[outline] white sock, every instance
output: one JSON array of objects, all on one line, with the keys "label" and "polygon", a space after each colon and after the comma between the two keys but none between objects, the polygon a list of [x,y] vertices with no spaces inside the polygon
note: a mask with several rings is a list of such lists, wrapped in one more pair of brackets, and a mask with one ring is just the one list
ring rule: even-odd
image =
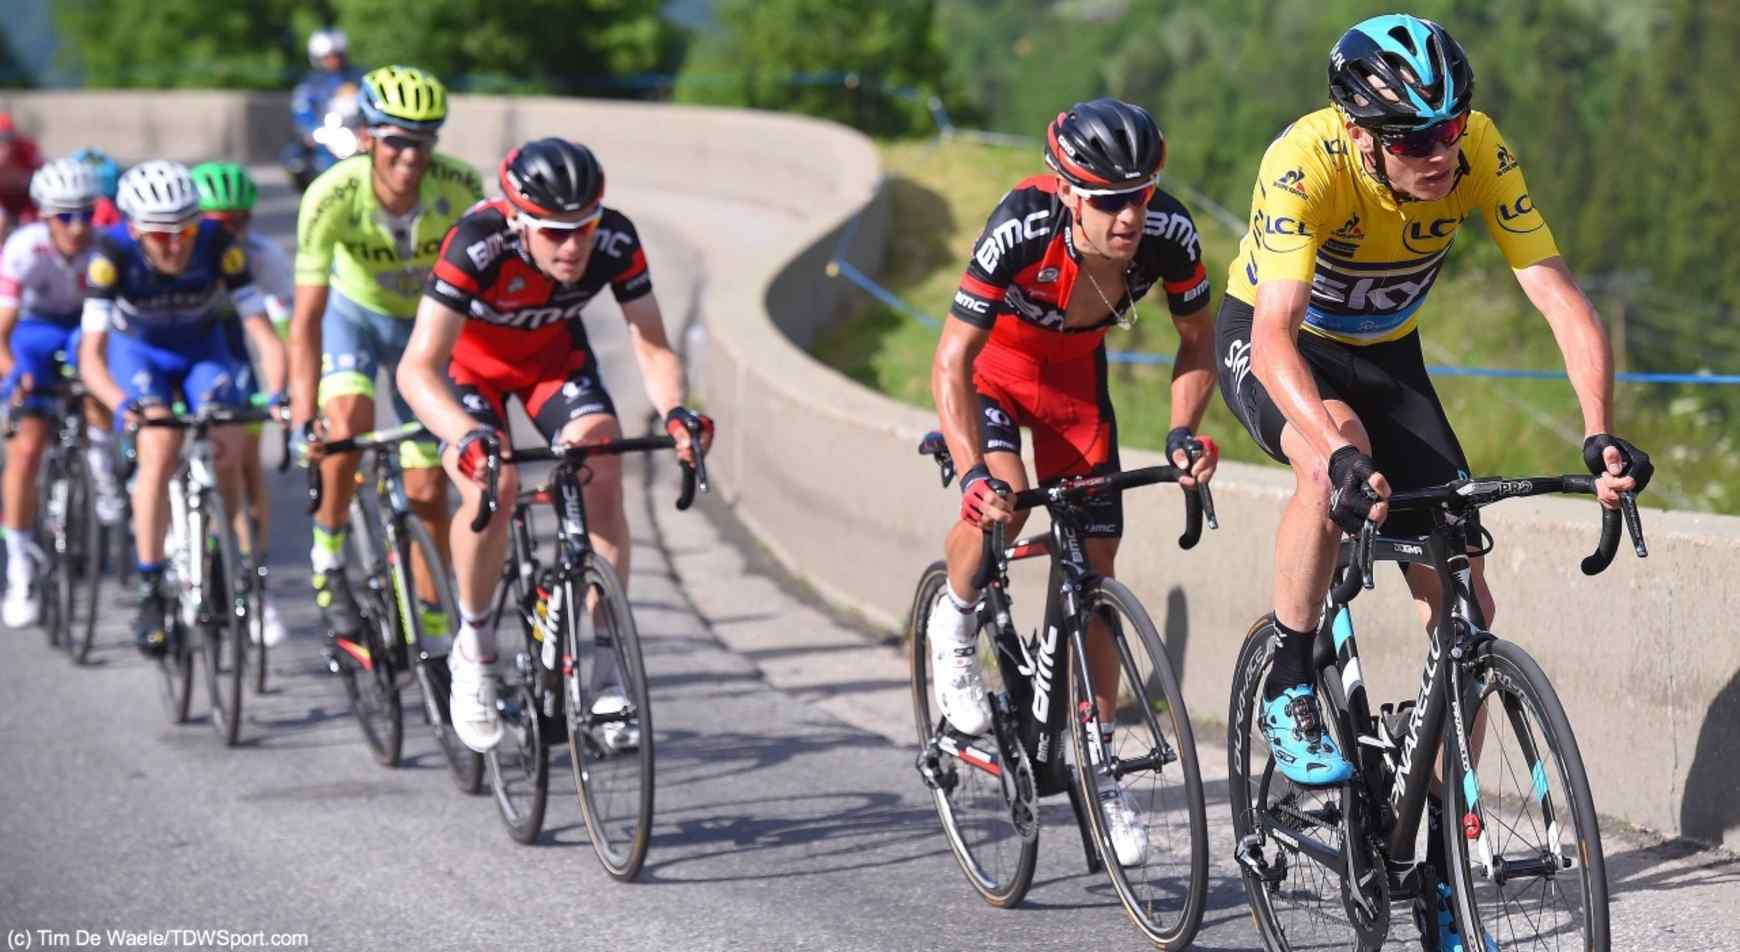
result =
[{"label": "white sock", "polygon": [[976,605],[977,597],[967,598],[958,594],[954,591],[951,583],[945,583],[945,591],[952,605],[962,614],[967,614],[974,611]]},{"label": "white sock", "polygon": [[7,527],[4,531],[7,553],[7,579],[15,584],[27,584],[33,578],[32,545],[28,532]]},{"label": "white sock", "polygon": [[462,623],[455,639],[455,653],[463,660],[470,662],[493,660],[496,654],[496,637],[490,612],[475,614],[462,608]]}]

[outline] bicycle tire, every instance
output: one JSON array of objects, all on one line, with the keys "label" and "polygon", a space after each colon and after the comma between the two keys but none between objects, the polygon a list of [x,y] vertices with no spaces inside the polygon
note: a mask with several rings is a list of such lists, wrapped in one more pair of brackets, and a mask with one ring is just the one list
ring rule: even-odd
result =
[{"label": "bicycle tire", "polygon": [[[1580,931],[1578,947],[1603,952],[1611,947],[1609,899],[1599,822],[1580,752],[1562,703],[1540,665],[1517,644],[1497,639],[1484,645],[1463,674],[1465,724],[1470,731],[1478,730],[1476,713],[1488,700],[1497,696],[1501,710],[1489,711],[1484,719],[1484,742],[1470,738],[1478,757],[1472,779],[1463,771],[1459,738],[1450,721],[1445,732],[1446,798],[1443,832],[1449,869],[1440,874],[1451,887],[1458,926],[1464,936],[1486,932],[1505,948],[1527,948],[1535,936]],[[1557,884],[1568,878],[1580,887],[1581,914],[1558,915],[1547,905],[1553,897],[1567,898]],[[1474,846],[1493,843],[1508,875],[1488,877]],[[1470,791],[1484,821],[1475,841],[1465,836],[1464,818],[1473,814]],[[1532,829],[1555,842],[1520,851],[1512,845]],[[1564,823],[1556,808],[1569,807],[1573,848],[1567,851],[1559,838]],[[1513,802],[1525,812],[1514,821],[1492,820]],[[1515,746],[1506,746],[1499,731],[1507,725],[1515,735]],[[1543,875],[1518,874],[1532,863],[1543,868]],[[1516,790],[1491,790],[1513,780]],[[1512,763],[1511,754],[1520,754],[1523,764]],[[1531,806],[1540,812],[1528,817]]]},{"label": "bicycle tire", "polygon": [[[649,692],[637,629],[626,594],[611,565],[595,553],[587,553],[578,578],[564,579],[559,586],[564,595],[561,623],[570,664],[563,666],[569,749],[581,808],[595,854],[612,877],[625,882],[637,878],[648,850],[654,807],[654,731]],[[591,712],[596,693],[607,673],[598,667],[613,658],[627,707],[621,715],[597,719]],[[632,750],[613,750],[605,736],[612,722],[638,725],[639,740]],[[628,780],[634,788],[617,795],[613,780]],[[600,626],[608,632],[608,654],[601,650]]]},{"label": "bicycle tire", "polygon": [[268,573],[265,565],[267,542],[263,527],[251,524],[253,554],[244,561],[250,582],[247,594],[248,600],[247,632],[253,669],[252,688],[256,695],[264,695],[268,690],[269,650],[265,636],[265,604]]},{"label": "bicycle tire", "polygon": [[351,585],[362,611],[360,657],[341,645],[337,648],[347,655],[339,660],[353,714],[375,761],[383,767],[396,768],[402,762],[404,729],[402,704],[393,652],[402,649],[402,640],[395,625],[393,612],[381,590],[381,583],[367,584],[367,578],[384,577],[388,570],[383,552],[360,495],[352,499],[351,522],[346,538],[353,552],[347,568],[369,573],[363,585]]},{"label": "bicycle tire", "polygon": [[94,641],[109,531],[96,517],[93,492],[84,492],[85,502],[82,508],[81,587],[75,602],[82,610],[73,617],[83,619],[75,623],[76,647],[68,648],[74,665],[84,665],[88,660]]},{"label": "bicycle tire", "polygon": [[512,840],[527,845],[536,842],[541,832],[548,802],[549,770],[549,747],[544,738],[536,700],[528,685],[521,683],[502,690],[514,698],[502,715],[504,735],[500,743],[483,756],[489,777],[492,796]]},{"label": "bicycle tire", "polygon": [[[1146,823],[1147,854],[1140,868],[1146,875],[1140,884],[1131,881],[1135,869],[1120,866],[1099,802],[1106,793],[1098,766],[1102,747],[1089,732],[1101,729],[1086,663],[1086,645],[1071,644],[1070,709],[1083,714],[1070,718],[1076,774],[1106,872],[1131,920],[1153,944],[1162,949],[1187,948],[1198,930],[1205,910],[1208,870],[1206,811],[1192,728],[1179,683],[1153,621],[1134,594],[1117,580],[1108,578],[1086,594],[1084,617],[1089,613],[1106,613],[1109,632],[1119,650],[1121,678],[1114,739],[1113,762],[1139,763],[1159,759],[1161,767],[1133,771],[1117,783],[1127,793],[1133,792]],[[1183,850],[1167,849],[1170,861],[1155,863],[1156,819],[1166,824],[1164,840],[1171,844],[1180,825],[1188,839]],[[1170,914],[1165,910],[1180,878],[1186,887],[1182,902]],[[1155,789],[1164,783],[1165,770],[1175,764],[1174,780],[1183,785],[1168,792]],[[1181,809],[1184,823],[1175,823]]]},{"label": "bicycle tire", "polygon": [[55,531],[57,537],[49,557],[54,561],[52,597],[55,601],[55,615],[59,631],[58,640],[68,657],[76,663],[82,634],[76,615],[80,589],[80,578],[84,565],[84,525],[88,517],[86,493],[78,465],[75,461],[70,465],[63,464],[62,477],[65,482],[65,510]]},{"label": "bicycle tire", "polygon": [[56,536],[60,529],[52,515],[55,508],[52,501],[59,487],[65,484],[58,448],[51,448],[44,456],[39,472],[35,524],[33,534],[37,551],[43,554],[45,563],[36,567],[36,581],[41,607],[40,623],[51,649],[61,649],[64,624],[60,616],[60,569]]},{"label": "bicycle tire", "polygon": [[[425,664],[445,664],[447,657],[430,655],[427,663],[423,659],[427,642],[420,612],[412,610],[408,619],[415,649],[413,663],[417,664],[419,689],[424,694],[424,716],[449,767],[450,775],[460,792],[470,795],[480,792],[484,771],[484,757],[466,747],[452,727],[448,703],[440,688],[447,683],[445,678],[430,678]],[[441,607],[451,625],[461,618],[451,573],[426,528],[418,518],[411,516],[403,520],[409,545],[421,553],[424,563],[434,569],[437,594]],[[402,575],[394,584],[403,586],[412,582],[408,563],[401,557]],[[450,647],[454,632],[449,630],[446,640]]]},{"label": "bicycle tire", "polygon": [[214,489],[208,495],[207,533],[193,532],[193,538],[204,542],[202,585],[196,594],[205,600],[198,613],[207,672],[207,689],[212,712],[212,725],[227,746],[236,746],[240,737],[245,676],[248,668],[247,602],[245,593],[237,590],[242,581],[233,529],[228,525],[224,505]]},{"label": "bicycle tire", "polygon": [[[1235,663],[1228,723],[1229,798],[1240,871],[1248,903],[1266,947],[1273,952],[1290,950],[1353,949],[1369,952],[1382,946],[1369,940],[1373,927],[1356,924],[1347,912],[1346,889],[1339,876],[1275,834],[1270,826],[1282,828],[1294,841],[1307,838],[1345,855],[1348,838],[1346,797],[1352,785],[1298,787],[1276,769],[1258,726],[1257,716],[1272,649],[1273,629],[1268,617],[1259,619],[1246,634]],[[1246,840],[1256,836],[1267,851],[1266,870],[1277,879],[1269,883],[1243,859]]]},{"label": "bicycle tire", "polygon": [[[1001,781],[984,766],[992,761],[981,753],[974,759],[964,759],[938,748],[933,772],[940,782],[931,788],[933,804],[952,852],[971,886],[990,905],[1000,908],[1019,907],[1031,886],[1037,866],[1038,836],[1024,837],[1014,824]],[[931,756],[933,738],[943,727],[942,717],[932,712],[927,634],[929,614],[947,582],[946,564],[938,560],[926,568],[919,581],[911,608],[907,632],[913,709],[922,759]],[[1025,759],[1025,753],[1017,742],[1012,755]]]},{"label": "bicycle tire", "polygon": [[163,653],[155,660],[160,676],[160,697],[173,724],[180,724],[188,721],[193,691],[194,650],[190,644],[190,633],[181,622],[178,599],[170,597],[165,618],[168,642]]}]

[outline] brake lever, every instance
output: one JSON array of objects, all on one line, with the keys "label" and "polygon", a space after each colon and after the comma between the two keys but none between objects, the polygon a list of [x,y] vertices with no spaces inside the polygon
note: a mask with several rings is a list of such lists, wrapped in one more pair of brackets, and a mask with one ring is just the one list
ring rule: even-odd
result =
[{"label": "brake lever", "polygon": [[1373,559],[1375,547],[1375,538],[1378,528],[1377,524],[1368,519],[1362,525],[1355,551],[1356,560],[1360,570],[1362,586],[1367,590],[1372,590],[1375,586]]},{"label": "brake lever", "polygon": [[1619,493],[1620,505],[1628,535],[1632,542],[1637,557],[1645,558],[1649,555],[1643,535],[1643,530],[1636,502],[1636,495],[1634,491],[1623,491]]}]

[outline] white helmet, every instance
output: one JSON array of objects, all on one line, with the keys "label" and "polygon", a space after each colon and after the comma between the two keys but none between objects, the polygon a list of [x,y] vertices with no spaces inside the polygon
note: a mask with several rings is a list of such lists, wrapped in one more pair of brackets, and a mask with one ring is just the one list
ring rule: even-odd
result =
[{"label": "white helmet", "polygon": [[188,169],[180,163],[166,160],[152,160],[129,169],[121,178],[118,185],[118,207],[137,225],[145,228],[183,225],[197,218],[200,212],[198,194]]},{"label": "white helmet", "polygon": [[35,205],[44,212],[76,211],[92,206],[98,195],[98,184],[90,166],[79,160],[64,158],[46,164],[35,173],[30,184],[30,196]]},{"label": "white helmet", "polygon": [[348,49],[347,38],[342,30],[333,28],[317,30],[310,34],[307,46],[308,57],[312,65],[319,67],[323,59],[330,55],[345,55]]}]

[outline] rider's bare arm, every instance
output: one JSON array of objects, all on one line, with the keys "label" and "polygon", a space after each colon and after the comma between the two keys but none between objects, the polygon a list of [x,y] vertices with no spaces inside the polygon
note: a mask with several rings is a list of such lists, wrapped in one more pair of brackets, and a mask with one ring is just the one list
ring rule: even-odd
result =
[{"label": "rider's bare arm", "polygon": [[125,394],[115,383],[106,364],[108,331],[105,327],[94,331],[87,325],[81,337],[79,360],[80,374],[87,390],[112,411],[118,411],[125,399]]},{"label": "rider's bare arm", "polygon": [[1200,423],[1216,384],[1214,361],[1215,328],[1213,315],[1209,313],[1205,294],[1202,307],[1188,314],[1172,316],[1179,335],[1179,342],[1172,374],[1170,427],[1188,427],[1194,432]]},{"label": "rider's bare arm", "polygon": [[1288,421],[1319,457],[1317,467],[1324,467],[1335,450],[1349,443],[1336,426],[1325,406],[1312,374],[1297,346],[1297,336],[1304,321],[1311,285],[1303,280],[1264,280],[1258,288],[1252,330],[1252,370]]},{"label": "rider's bare arm", "polygon": [[298,283],[295,287],[289,337],[288,368],[293,420],[299,425],[314,418],[317,412],[317,397],[321,367],[321,321],[326,308],[329,291],[328,285],[310,285]]},{"label": "rider's bare arm", "polygon": [[980,406],[972,381],[974,360],[992,336],[989,329],[976,327],[960,319],[946,318],[933,358],[931,389],[945,439],[958,471],[964,473],[983,462],[981,450]]},{"label": "rider's bare arm", "polygon": [[453,395],[446,373],[454,346],[464,326],[464,315],[425,295],[420,301],[413,331],[402,355],[396,375],[396,384],[418,418],[433,433],[447,444],[457,444],[478,425]]},{"label": "rider's bare arm", "polygon": [[655,293],[650,292],[621,304],[633,350],[641,369],[648,398],[661,418],[673,408],[683,403],[685,395],[685,375],[682,361],[670,346]]},{"label": "rider's bare arm", "polygon": [[1516,271],[1516,278],[1530,301],[1547,320],[1564,359],[1566,369],[1582,410],[1586,435],[1610,432],[1610,411],[1613,377],[1612,357],[1607,335],[1593,307],[1578,285],[1561,257],[1555,256]]},{"label": "rider's bare arm", "polygon": [[267,313],[262,311],[242,317],[243,329],[253,344],[260,361],[260,368],[265,378],[266,387],[271,394],[283,393],[286,382],[286,356],[284,344],[277,334]]}]

